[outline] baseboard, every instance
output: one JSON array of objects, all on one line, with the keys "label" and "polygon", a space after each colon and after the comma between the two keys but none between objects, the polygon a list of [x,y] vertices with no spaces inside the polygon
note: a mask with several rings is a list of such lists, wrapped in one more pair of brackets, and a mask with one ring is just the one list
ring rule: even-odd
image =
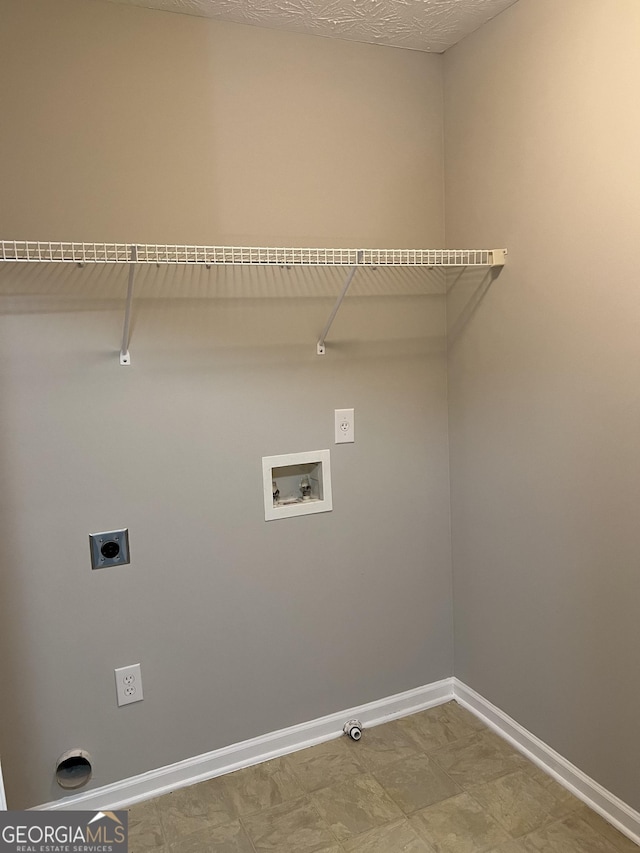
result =
[{"label": "baseboard", "polygon": [[497,733],[586,804],[637,844],[640,844],[640,814],[631,808],[584,773],[498,708],[456,678],[452,682],[454,698]]},{"label": "baseboard", "polygon": [[4,787],[1,763],[0,766],[0,811],[7,811],[7,805]]},{"label": "baseboard", "polygon": [[42,810],[113,810],[127,807],[141,801],[283,755],[300,750],[342,735],[342,727],[349,718],[357,718],[366,726],[372,726],[447,702],[453,698],[453,680],[449,678],[444,680],[284,729],[210,752],[118,782],[90,790],[38,806]]}]

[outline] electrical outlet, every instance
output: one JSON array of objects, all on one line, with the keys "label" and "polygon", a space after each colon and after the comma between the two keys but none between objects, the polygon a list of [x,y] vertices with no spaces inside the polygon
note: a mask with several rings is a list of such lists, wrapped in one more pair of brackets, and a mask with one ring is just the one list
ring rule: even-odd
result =
[{"label": "electrical outlet", "polygon": [[354,418],[354,408],[349,409],[339,409],[335,410],[335,443],[351,443],[355,441]]},{"label": "electrical outlet", "polygon": [[114,531],[94,534],[89,534],[91,554],[92,569],[97,569],[121,565],[130,563],[128,528]]},{"label": "electrical outlet", "polygon": [[143,699],[143,695],[141,673],[141,667],[139,663],[115,669],[115,673],[117,697],[118,706],[140,701]]}]

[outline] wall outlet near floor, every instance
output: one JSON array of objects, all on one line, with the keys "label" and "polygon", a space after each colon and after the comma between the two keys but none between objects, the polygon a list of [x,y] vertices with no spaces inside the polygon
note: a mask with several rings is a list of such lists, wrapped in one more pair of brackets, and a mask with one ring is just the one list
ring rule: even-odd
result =
[{"label": "wall outlet near floor", "polygon": [[141,673],[141,666],[139,663],[115,669],[115,673],[117,697],[118,706],[120,706],[143,700],[143,695]]},{"label": "wall outlet near floor", "polygon": [[353,443],[355,440],[354,417],[354,409],[335,409],[335,443]]}]

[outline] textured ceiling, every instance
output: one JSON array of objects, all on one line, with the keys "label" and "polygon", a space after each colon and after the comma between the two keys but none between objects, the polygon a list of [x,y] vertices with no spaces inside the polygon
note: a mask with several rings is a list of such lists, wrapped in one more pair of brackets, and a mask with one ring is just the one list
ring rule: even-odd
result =
[{"label": "textured ceiling", "polygon": [[258,26],[283,29],[322,36],[436,52],[442,52],[517,1],[515,0],[113,0],[116,2]]}]

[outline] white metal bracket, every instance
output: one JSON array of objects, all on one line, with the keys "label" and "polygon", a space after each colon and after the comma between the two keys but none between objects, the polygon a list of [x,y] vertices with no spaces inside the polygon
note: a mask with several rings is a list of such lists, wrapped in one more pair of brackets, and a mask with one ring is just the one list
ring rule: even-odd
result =
[{"label": "white metal bracket", "polygon": [[131,362],[129,350],[131,312],[132,306],[133,290],[137,258],[137,246],[131,245],[131,261],[129,265],[128,284],[125,311],[123,334],[119,360],[121,366],[129,366]]},{"label": "white metal bracket", "polygon": [[[328,333],[342,303],[348,291],[357,270],[357,266],[353,266],[350,271],[328,319],[322,331],[318,340],[316,349],[317,355],[325,355],[326,351],[325,340]],[[363,253],[359,250],[357,254],[357,262],[362,263],[363,257]]]}]

